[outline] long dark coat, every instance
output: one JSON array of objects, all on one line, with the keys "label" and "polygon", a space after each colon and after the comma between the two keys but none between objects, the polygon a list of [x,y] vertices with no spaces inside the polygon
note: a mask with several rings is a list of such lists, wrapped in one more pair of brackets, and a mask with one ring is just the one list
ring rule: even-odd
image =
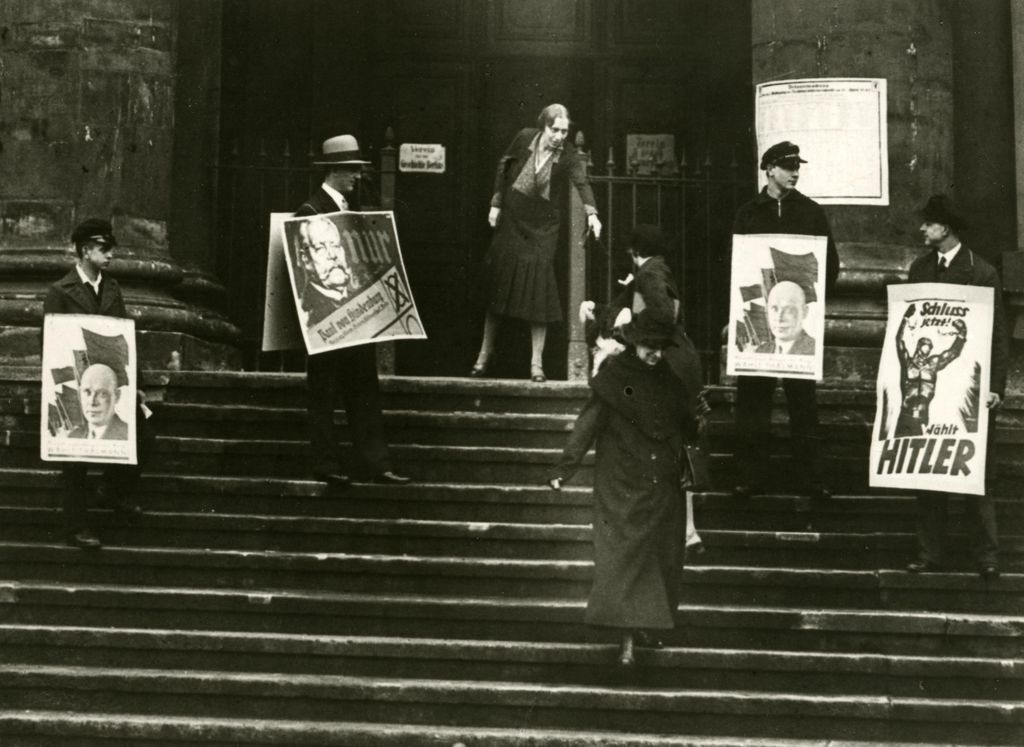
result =
[{"label": "long dark coat", "polygon": [[625,629],[666,629],[674,627],[674,612],[677,606],[685,529],[685,509],[681,487],[683,434],[693,423],[681,386],[664,361],[650,368],[629,351],[607,362],[592,382],[593,395],[580,414],[553,476],[566,479],[573,475],[596,438],[593,529],[594,577],[585,617],[588,624]]}]

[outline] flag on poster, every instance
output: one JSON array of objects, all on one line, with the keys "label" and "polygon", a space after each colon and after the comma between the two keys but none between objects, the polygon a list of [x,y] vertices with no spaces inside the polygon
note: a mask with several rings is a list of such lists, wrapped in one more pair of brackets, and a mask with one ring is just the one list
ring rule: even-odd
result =
[{"label": "flag on poster", "polygon": [[305,345],[310,355],[361,344],[399,339],[425,339],[426,335],[415,304],[404,268],[392,211],[379,212],[342,212],[286,219],[282,223],[287,268]]},{"label": "flag on poster", "polygon": [[869,484],[873,487],[898,488],[976,494],[984,494],[987,445],[989,384],[993,317],[993,292],[991,288],[937,283],[922,283],[888,286],[888,323],[879,366],[876,414],[871,445]]},{"label": "flag on poster", "polygon": [[737,376],[775,376],[787,378],[822,379],[827,237],[783,234],[738,234],[733,236],[730,312],[727,354],[727,374]]},{"label": "flag on poster", "polygon": [[44,338],[41,377],[40,457],[46,461],[73,461],[137,465],[136,437],[137,363],[134,320],[97,315],[49,314],[44,317]]}]

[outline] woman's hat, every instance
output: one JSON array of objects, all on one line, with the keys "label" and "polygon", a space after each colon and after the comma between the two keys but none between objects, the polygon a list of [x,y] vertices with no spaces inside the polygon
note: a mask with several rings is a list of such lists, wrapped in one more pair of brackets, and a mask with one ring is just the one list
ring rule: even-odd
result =
[{"label": "woman's hat", "polygon": [[652,348],[663,349],[672,345],[675,332],[675,326],[671,321],[656,319],[649,310],[645,309],[634,316],[632,321],[622,328],[622,333],[627,342],[634,346],[640,345]]},{"label": "woman's hat", "polygon": [[329,138],[322,143],[322,156],[317,160],[312,161],[316,165],[369,165],[369,161],[363,159],[358,142],[353,135],[345,134]]}]

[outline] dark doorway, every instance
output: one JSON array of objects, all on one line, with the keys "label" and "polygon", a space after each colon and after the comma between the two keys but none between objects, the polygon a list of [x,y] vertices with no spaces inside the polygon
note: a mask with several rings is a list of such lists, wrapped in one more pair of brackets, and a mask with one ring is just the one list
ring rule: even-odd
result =
[{"label": "dark doorway", "polygon": [[[320,178],[309,166],[309,154],[327,136],[354,131],[375,159],[390,127],[396,142],[439,143],[447,147],[447,171],[440,175],[398,174],[395,209],[407,270],[430,340],[397,344],[398,373],[425,375],[466,375],[475,356],[483,319],[475,275],[490,234],[486,219],[496,161],[518,129],[532,125],[541,107],[556,100],[568,106],[592,156],[595,174],[604,174],[609,156],[625,174],[625,138],[628,133],[670,133],[690,163],[733,162],[752,175],[752,100],[750,78],[750,12],[747,2],[712,0],[582,0],[564,3],[547,0],[467,0],[332,2],[325,0],[230,0],[225,4],[220,212],[221,274],[229,289],[232,318],[244,329],[247,346],[256,352],[260,335],[268,212],[294,209]],[[525,377],[529,355],[525,325],[502,330],[508,360],[499,373]],[[565,324],[550,328],[546,364],[550,376],[564,376]],[[714,261],[720,237],[674,242],[686,250],[685,266]],[[618,256],[629,218],[621,218],[602,244]]]}]

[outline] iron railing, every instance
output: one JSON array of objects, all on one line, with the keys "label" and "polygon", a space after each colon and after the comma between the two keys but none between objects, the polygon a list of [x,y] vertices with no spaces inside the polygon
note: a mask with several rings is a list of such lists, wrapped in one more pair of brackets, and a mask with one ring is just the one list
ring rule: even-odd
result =
[{"label": "iron railing", "polygon": [[[716,164],[709,154],[691,163],[684,148],[678,164],[651,163],[647,164],[627,163],[621,174],[610,147],[603,174],[594,172],[592,159],[588,157],[591,183],[604,227],[601,241],[591,239],[587,251],[587,298],[606,301],[617,293],[617,280],[626,276],[630,270],[627,254],[632,226],[643,223],[659,225],[668,240],[669,252],[667,259],[674,270],[681,293],[687,330],[701,353],[707,382],[717,382],[721,332],[728,316],[728,280],[730,269],[727,265],[733,218],[737,207],[753,195],[756,187],[753,179],[741,176],[735,156],[731,155],[727,165]],[[582,137],[577,135],[577,142],[582,148]]]}]

